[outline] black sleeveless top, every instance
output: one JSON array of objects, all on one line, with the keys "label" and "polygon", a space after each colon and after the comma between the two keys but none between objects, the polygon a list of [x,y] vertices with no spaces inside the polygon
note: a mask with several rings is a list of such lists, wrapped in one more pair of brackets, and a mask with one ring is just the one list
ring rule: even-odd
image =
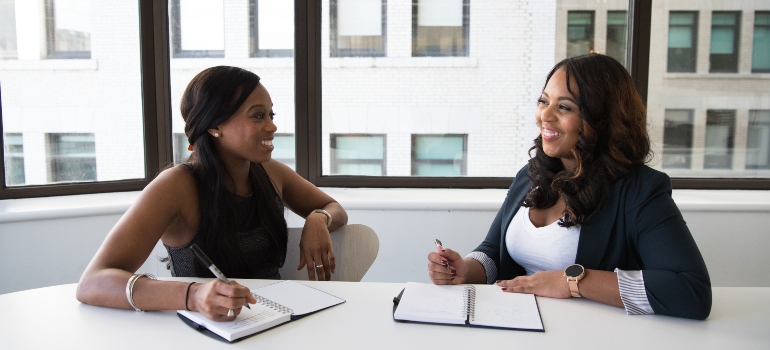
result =
[{"label": "black sleeveless top", "polygon": [[[238,196],[228,192],[233,198],[237,206],[236,217],[241,224],[236,237],[242,258],[247,264],[239,269],[239,275],[227,275],[228,278],[268,279],[280,279],[279,269],[284,262],[278,248],[264,228],[256,212],[256,200],[253,194],[247,197]],[[198,276],[195,267],[196,258],[189,247],[194,243],[199,244],[199,235],[197,235],[188,243],[180,247],[170,247],[164,244],[169,256],[168,266],[173,277],[213,277],[213,274],[205,276]],[[210,256],[216,266],[218,260],[215,256]],[[279,200],[276,193],[276,200]]]}]

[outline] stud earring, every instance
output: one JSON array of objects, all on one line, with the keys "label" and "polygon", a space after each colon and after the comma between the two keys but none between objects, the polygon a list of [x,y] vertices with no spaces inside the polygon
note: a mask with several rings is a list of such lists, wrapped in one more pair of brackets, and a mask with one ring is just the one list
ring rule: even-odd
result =
[{"label": "stud earring", "polygon": [[219,137],[219,133],[214,133],[213,136],[215,137]]}]

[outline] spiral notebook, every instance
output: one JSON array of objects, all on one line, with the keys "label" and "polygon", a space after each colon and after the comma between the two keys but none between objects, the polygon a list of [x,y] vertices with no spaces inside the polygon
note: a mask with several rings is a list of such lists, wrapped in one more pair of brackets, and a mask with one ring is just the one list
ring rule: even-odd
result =
[{"label": "spiral notebook", "polygon": [[536,298],[533,294],[507,293],[501,291],[499,287],[492,285],[461,285],[443,286],[421,283],[409,282],[404,290],[394,300],[393,318],[397,321],[463,325],[474,327],[483,327],[522,330],[543,332],[544,329]]},{"label": "spiral notebook", "polygon": [[182,310],[177,311],[180,318],[193,328],[209,336],[229,342],[234,342],[270,329],[280,325],[345,302],[345,300],[295,281],[284,280],[252,290],[252,294],[257,300],[257,304],[251,304],[251,309],[243,307],[240,313],[234,321],[222,322],[213,321],[198,312]]}]

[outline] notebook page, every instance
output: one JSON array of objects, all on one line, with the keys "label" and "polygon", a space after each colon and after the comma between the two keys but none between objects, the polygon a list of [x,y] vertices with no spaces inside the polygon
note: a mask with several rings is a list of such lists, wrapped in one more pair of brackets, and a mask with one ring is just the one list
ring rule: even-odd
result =
[{"label": "notebook page", "polygon": [[464,297],[465,287],[461,285],[447,286],[408,282],[394,314],[394,319],[399,320],[434,323],[464,324],[467,318],[464,312],[464,306],[466,302]]},{"label": "notebook page", "polygon": [[345,302],[342,299],[300,283],[288,280],[285,280],[252,290],[253,293],[261,296],[289,308],[293,310],[293,315],[300,316],[330,307]]},{"label": "notebook page", "polygon": [[214,321],[207,318],[198,312],[193,311],[179,310],[178,312],[197,323],[204,326],[209,330],[230,341],[271,328],[276,325],[286,322],[290,320],[290,315],[271,308],[267,306],[258,303],[256,304],[251,304],[251,309],[243,307],[240,313],[234,321],[220,322]]},{"label": "notebook page", "polygon": [[476,292],[474,316],[469,322],[472,325],[530,330],[543,330],[542,322],[536,300],[534,294],[508,293],[501,291],[499,287],[488,285],[483,286],[476,286]]}]

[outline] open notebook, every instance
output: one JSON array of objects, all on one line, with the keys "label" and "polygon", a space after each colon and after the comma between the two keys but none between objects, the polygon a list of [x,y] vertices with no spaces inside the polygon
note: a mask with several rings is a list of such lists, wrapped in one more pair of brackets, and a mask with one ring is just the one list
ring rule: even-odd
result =
[{"label": "open notebook", "polygon": [[397,321],[406,321],[428,323],[465,325],[470,326],[536,331],[543,332],[544,328],[535,296],[531,294],[509,293],[502,292],[498,287],[490,285],[458,285],[446,286],[409,282],[399,296],[394,299],[394,307],[393,318]]},{"label": "open notebook", "polygon": [[181,319],[186,323],[197,330],[209,336],[230,342],[236,341],[319,311],[345,302],[345,300],[297,282],[285,280],[252,290],[252,293],[257,300],[257,304],[252,304],[250,309],[244,307],[234,321],[222,322],[213,321],[198,312],[182,310],[177,312]]}]

